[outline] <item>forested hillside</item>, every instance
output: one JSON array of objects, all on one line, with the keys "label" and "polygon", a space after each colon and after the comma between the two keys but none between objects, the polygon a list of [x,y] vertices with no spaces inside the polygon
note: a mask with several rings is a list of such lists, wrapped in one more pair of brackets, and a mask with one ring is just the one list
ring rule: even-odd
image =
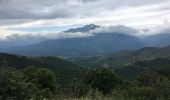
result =
[{"label": "forested hillside", "polygon": [[74,77],[76,81],[76,79],[79,78],[85,73],[86,69],[81,67],[77,65],[64,60],[60,58],[52,57],[40,57],[34,58],[17,55],[14,55],[10,54],[0,53],[0,67],[11,67],[18,70],[22,70],[26,68],[27,67],[33,66],[39,68],[46,68],[50,70],[55,73],[55,74],[58,78],[57,79],[60,83],[60,85],[69,86],[72,81],[74,81]]},{"label": "forested hillside", "polygon": [[[119,100],[168,100],[170,97],[169,92],[170,94],[170,66],[169,47],[165,47],[163,48],[145,48],[134,51],[122,51],[111,55],[103,56],[91,57],[90,59],[84,58],[78,58],[82,61],[77,65],[56,57],[28,57],[17,55],[1,53],[0,54],[0,99],[4,100],[6,99],[19,100],[23,100],[23,98],[27,100],[31,99],[36,100],[42,100],[43,98],[52,99],[56,99],[65,100],[69,99],[74,100],[74,99],[87,100],[93,100],[94,98],[104,100],[113,100],[117,98]],[[75,63],[79,62],[77,60],[75,62],[75,58],[70,59],[66,59]],[[156,96],[155,93],[159,93]]]},{"label": "forested hillside", "polygon": [[125,66],[129,65],[138,61],[145,60],[150,60],[158,58],[165,58],[170,57],[170,46],[166,46],[166,47],[159,48],[155,47],[147,47],[136,50],[125,50],[110,54],[106,55],[90,57],[85,57],[79,58],[81,57],[75,58],[68,58],[68,60],[77,64],[81,65],[85,67],[95,67],[93,68],[100,67],[108,67],[114,69],[120,68],[121,66]]}]

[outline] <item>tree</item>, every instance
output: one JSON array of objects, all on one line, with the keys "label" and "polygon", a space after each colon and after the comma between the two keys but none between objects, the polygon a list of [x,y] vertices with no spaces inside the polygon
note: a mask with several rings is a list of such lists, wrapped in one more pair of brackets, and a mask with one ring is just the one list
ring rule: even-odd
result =
[{"label": "tree", "polygon": [[29,99],[41,100],[44,98],[51,98],[55,95],[56,91],[56,84],[57,84],[55,75],[54,74],[54,73],[47,69],[33,67],[29,67],[23,70],[8,69],[2,68],[0,70],[0,100],[31,100]]},{"label": "tree", "polygon": [[[138,89],[145,89],[145,90],[139,91],[141,92],[137,91],[138,92],[140,92],[137,94],[143,95],[141,94],[145,93],[145,97],[146,96],[152,100],[155,100],[161,97],[166,100],[168,100],[170,97],[170,80],[166,77],[156,73],[150,73],[152,72],[148,73],[149,72],[145,73],[144,73],[139,76],[137,80],[139,86]],[[149,89],[149,93],[146,92],[146,90],[147,89]],[[151,95],[148,95],[149,94]]]},{"label": "tree", "polygon": [[33,83],[39,90],[40,92],[39,96],[40,95],[41,95],[45,97],[46,98],[48,98],[54,95],[55,95],[56,91],[57,85],[55,74],[51,71],[47,69],[41,68],[31,67],[27,67],[29,68],[26,68],[23,72],[26,78],[26,81],[29,82]]},{"label": "tree", "polygon": [[94,70],[89,71],[85,77],[84,82],[85,80],[85,83],[90,85],[92,87],[90,88],[97,89],[103,93],[103,94],[107,94],[111,92],[115,87],[116,89],[116,86],[120,83],[120,79],[117,77],[116,76],[111,70],[104,68],[100,68],[102,69]]},{"label": "tree", "polygon": [[11,71],[10,69],[10,71],[6,69],[0,69],[1,70],[0,77],[0,99],[5,100],[9,100],[7,99],[14,100],[23,100],[24,97],[24,100],[30,100],[28,99],[33,98],[35,93],[34,94],[35,89],[33,84],[29,83],[26,83],[24,79],[23,80],[24,75],[19,71],[15,70]]},{"label": "tree", "polygon": [[147,72],[140,74],[138,78],[137,79],[138,85],[141,86],[152,86],[160,76],[155,73],[151,72]]}]

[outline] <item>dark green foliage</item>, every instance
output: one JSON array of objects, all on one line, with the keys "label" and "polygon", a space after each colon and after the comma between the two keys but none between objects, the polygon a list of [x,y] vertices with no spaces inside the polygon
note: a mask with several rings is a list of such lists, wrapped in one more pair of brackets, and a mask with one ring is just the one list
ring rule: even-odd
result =
[{"label": "dark green foliage", "polygon": [[169,100],[170,98],[170,80],[169,80],[165,77],[160,80],[156,80],[158,81],[153,85],[153,89],[154,93],[153,92],[154,95],[157,94],[156,96],[156,98],[161,97],[162,97],[166,100]]},{"label": "dark green foliage", "polygon": [[[102,92],[106,98],[114,96],[111,100],[118,100],[121,96],[123,99],[121,100],[169,100],[170,96],[170,62],[169,51],[168,47],[160,49],[158,48],[146,48],[135,51],[120,52],[109,58],[102,56],[100,59],[100,56],[96,58],[94,57],[90,57],[90,62],[86,65],[99,65],[105,68],[99,68],[94,70],[90,70],[85,76],[84,73],[87,70],[76,65],[61,59],[53,57],[43,57],[33,58],[21,56],[6,54],[0,54],[0,100],[12,99],[13,100],[28,100],[32,98],[36,100],[41,100],[44,98],[52,99],[62,97],[70,99],[70,98],[74,98],[78,99],[82,97],[86,97],[90,95],[92,98],[92,100],[97,99],[103,96],[100,92]],[[94,64],[100,61],[105,58],[106,63],[102,62],[103,63]],[[86,58],[83,60],[80,59],[82,64],[87,63],[82,61],[89,61]],[[100,97],[96,98],[96,93]],[[37,66],[35,67],[26,67],[28,66]],[[81,78],[84,75],[83,81]],[[99,92],[94,92],[94,91],[98,90]],[[119,77],[124,78],[120,79]],[[116,67],[112,67],[116,65]]]},{"label": "dark green foliage", "polygon": [[33,98],[35,93],[36,89],[34,86],[34,84],[28,82],[27,84],[24,79],[24,75],[21,72],[17,71],[7,71],[7,69],[4,73],[4,69],[0,69],[0,99],[4,100],[8,99],[13,100],[23,100],[24,97],[25,99],[26,100],[30,100],[28,99]]},{"label": "dark green foliage", "polygon": [[57,89],[56,83],[56,79],[55,74],[47,69],[39,68],[38,69],[34,67],[29,67],[25,69],[24,68],[23,74],[25,75],[25,79],[27,82],[31,82],[32,83],[45,95],[48,90],[48,94],[49,93],[54,95],[56,92],[56,87]]},{"label": "dark green foliage", "polygon": [[156,84],[157,79],[161,78],[160,77],[160,75],[159,77],[156,73],[146,72],[144,73],[143,73],[140,75],[139,76],[137,79],[139,87],[140,86],[146,86],[144,87],[152,86],[155,82]]},{"label": "dark green foliage", "polygon": [[78,97],[86,96],[91,89],[89,86],[90,85],[85,84],[84,82],[79,80],[75,80],[73,84],[73,86],[72,86],[70,91],[67,91],[71,93],[70,96],[73,97],[77,98]]},{"label": "dark green foliage", "polygon": [[110,70],[108,69],[103,68],[98,70],[93,70],[91,71],[86,75],[84,80],[86,84],[88,84],[92,87],[90,88],[97,89],[98,89],[98,90],[103,92],[103,94],[107,94],[111,92],[115,87],[116,89],[116,87],[120,82],[119,78]]},{"label": "dark green foliage", "polygon": [[106,55],[97,56],[93,57],[74,58],[70,59],[69,60],[77,64],[84,65],[86,67],[90,66],[92,68],[104,67],[108,67],[114,70],[119,69],[125,66],[130,65],[138,61],[142,61],[153,60],[159,58],[166,58],[170,57],[170,46],[166,46],[168,47],[159,48],[153,47],[147,47],[137,50],[125,50],[117,52],[112,54]]},{"label": "dark green foliage", "polygon": [[134,94],[134,92],[138,92],[137,94],[142,96],[142,95],[146,97],[149,100],[155,100],[161,97],[165,99],[163,100],[168,100],[170,97],[170,80],[164,76],[159,75],[159,74],[147,72],[148,73],[144,73],[139,76],[137,80],[138,84],[137,85],[139,86],[135,86],[137,87],[133,89],[137,89],[132,91]]},{"label": "dark green foliage", "polygon": [[0,99],[5,100],[9,100],[7,99],[14,100],[30,100],[31,98],[34,99],[40,100],[43,98],[49,98],[53,97],[56,93],[57,85],[56,79],[54,73],[46,69],[29,67],[30,68],[27,68],[23,71],[16,70],[0,69]]},{"label": "dark green foliage", "polygon": [[115,70],[116,73],[124,78],[131,79],[135,79],[142,73],[149,71],[149,72],[153,72],[166,76],[170,78],[170,59],[168,58],[155,58],[157,59],[150,60],[138,61],[128,66],[125,66],[122,68]]},{"label": "dark green foliage", "polygon": [[29,66],[36,66],[38,68],[46,68],[54,72],[57,77],[58,77],[57,80],[61,86],[62,85],[64,87],[69,87],[73,80],[71,79],[76,78],[78,79],[82,77],[86,70],[86,69],[62,59],[54,57],[40,57],[34,58],[22,56],[10,54],[0,53],[0,67],[7,67],[9,66],[19,70],[21,70]]},{"label": "dark green foliage", "polygon": [[132,66],[134,65],[130,66],[127,66],[123,68],[115,70],[115,73],[123,78],[130,80],[131,80],[135,79],[138,75],[146,71],[147,71],[147,69],[136,66]]}]

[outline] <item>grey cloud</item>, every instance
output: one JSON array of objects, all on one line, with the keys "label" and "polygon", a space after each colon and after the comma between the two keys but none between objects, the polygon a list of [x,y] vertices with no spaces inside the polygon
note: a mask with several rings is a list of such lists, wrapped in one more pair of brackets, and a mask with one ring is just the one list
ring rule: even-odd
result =
[{"label": "grey cloud", "polygon": [[126,34],[130,34],[134,35],[140,32],[136,29],[131,27],[130,27],[122,25],[116,25],[116,26],[102,27],[99,28],[91,31],[91,33],[95,34],[104,33],[111,33],[109,34],[116,33]]},{"label": "grey cloud", "polygon": [[50,39],[60,39],[67,38],[82,37],[93,36],[93,34],[89,33],[83,33],[79,32],[75,33],[70,33],[60,32],[58,33],[46,33],[36,34],[32,33],[24,34],[14,34],[6,36],[6,39],[4,40],[18,40],[16,41],[24,40],[29,41],[27,40],[32,41],[40,41]]},{"label": "grey cloud", "polygon": [[[68,17],[81,16],[89,16],[89,14],[87,13],[94,14],[95,14],[103,10],[105,10],[117,8],[124,6],[135,6],[163,2],[162,0],[123,0],[125,1],[121,0],[1,0],[0,7],[0,19],[22,19],[20,18],[27,19],[39,19],[58,18]],[[165,0],[163,1],[168,1],[166,0]],[[87,3],[90,2],[92,3]]]},{"label": "grey cloud", "polygon": [[66,1],[67,0],[63,0],[63,4],[61,1],[59,2],[55,0],[48,0],[48,3],[47,0],[35,0],[37,1],[29,0],[7,0],[0,4],[0,10],[1,16],[0,14],[0,19],[42,19],[63,17],[72,16],[69,14],[73,13],[68,11],[70,11],[67,7],[67,3],[64,7],[64,1]]},{"label": "grey cloud", "polygon": [[100,0],[80,0],[83,2],[93,2],[98,1]]},{"label": "grey cloud", "polygon": [[[118,25],[116,26],[102,27],[89,32],[90,33],[75,32],[77,33],[70,33],[66,32],[68,33],[63,32],[55,33],[40,33],[42,34],[38,33],[33,33],[21,34],[17,33],[19,34],[14,34],[6,36],[6,39],[3,41],[14,41],[20,44],[21,45],[23,45],[23,43],[34,43],[49,39],[60,39],[67,38],[84,37],[95,36],[95,34],[104,34],[108,33],[112,34],[116,33],[127,34],[134,34],[138,32],[139,32],[139,31],[131,27],[124,26],[122,25]],[[19,41],[24,41],[20,43],[19,42]]]},{"label": "grey cloud", "polygon": [[82,32],[74,33],[67,33],[62,32],[58,33],[50,33],[32,34],[34,33],[21,34],[17,33],[6,36],[6,39],[0,39],[0,46],[2,47],[9,48],[7,47],[17,46],[24,45],[35,44],[41,41],[47,40],[50,39],[58,39],[71,38],[80,37],[84,37],[93,36],[93,34],[89,33],[80,33]]},{"label": "grey cloud", "polygon": [[10,19],[3,19],[5,20],[0,20],[0,25],[5,26],[6,25],[10,25],[21,24],[25,23],[29,21],[33,21],[35,20],[25,19],[14,19],[16,20]]},{"label": "grey cloud", "polygon": [[6,1],[7,0],[0,0],[0,3],[2,3]]},{"label": "grey cloud", "polygon": [[[39,4],[34,4],[34,2],[27,2],[31,4],[29,5],[25,4],[25,3],[23,4],[19,2],[18,2],[19,4],[17,5],[17,2],[13,2],[15,3],[5,4],[0,6],[0,10],[1,16],[0,14],[0,19],[43,19],[63,17],[71,16],[71,12],[69,12],[69,9],[65,7],[54,5],[53,7],[53,5],[49,7],[48,6],[44,6]],[[18,5],[22,5],[23,6],[18,6]],[[29,1],[31,0],[27,0]]]},{"label": "grey cloud", "polygon": [[162,26],[158,27],[155,28],[146,32],[145,34],[150,35],[160,34],[165,33],[169,33],[170,35],[170,22],[166,21],[168,22],[165,22]]}]

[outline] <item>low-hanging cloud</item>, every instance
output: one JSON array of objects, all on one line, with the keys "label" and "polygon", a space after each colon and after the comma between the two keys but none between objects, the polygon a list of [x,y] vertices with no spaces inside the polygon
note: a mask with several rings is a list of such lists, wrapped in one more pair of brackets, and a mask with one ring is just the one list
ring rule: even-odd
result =
[{"label": "low-hanging cloud", "polygon": [[140,32],[138,31],[140,30],[138,30],[134,28],[122,25],[116,25],[116,26],[102,27],[96,29],[91,31],[90,32],[94,34],[100,34],[98,33],[102,34],[103,32],[103,34],[108,33],[112,34],[116,33],[125,34],[130,34],[134,35]]},{"label": "low-hanging cloud", "polygon": [[40,33],[42,34],[34,33],[24,33],[26,34],[15,33],[7,35],[6,35],[4,39],[0,39],[0,46],[3,47],[8,47],[17,46],[24,45],[35,44],[42,41],[47,40],[56,39],[60,39],[73,38],[84,37],[93,36],[93,34],[87,33],[83,33],[79,32],[75,33],[71,33],[67,32],[68,33],[62,32],[58,32],[60,33]]},{"label": "low-hanging cloud", "polygon": [[62,39],[71,38],[84,37],[95,36],[97,34],[105,34],[109,33],[112,34],[116,33],[125,34],[132,34],[134,35],[139,32],[137,29],[131,27],[120,25],[115,25],[117,26],[100,27],[94,30],[92,30],[89,32],[73,32],[75,33],[67,32],[59,32],[55,33],[57,32],[50,33],[46,32],[42,33],[27,33],[23,34],[25,33],[19,34],[21,33],[15,33],[7,35],[6,35],[4,40],[12,41],[16,40],[14,41],[21,41],[19,40],[25,41],[23,40],[30,41],[37,41],[37,42],[50,39]]},{"label": "low-hanging cloud", "polygon": [[58,32],[60,33],[43,33],[39,34],[35,33],[23,34],[14,34],[6,36],[6,40],[30,40],[30,41],[34,40],[39,41],[51,39],[60,39],[71,38],[82,37],[93,36],[93,34],[87,33],[75,32],[77,33],[72,33],[66,32],[68,33],[62,32]]},{"label": "low-hanging cloud", "polygon": [[143,37],[152,36],[160,34],[170,34],[170,23],[167,19],[166,21],[165,19],[164,24],[162,24],[162,25],[158,27],[158,26],[151,29],[146,29],[142,31],[140,32],[142,32],[141,35]]}]

